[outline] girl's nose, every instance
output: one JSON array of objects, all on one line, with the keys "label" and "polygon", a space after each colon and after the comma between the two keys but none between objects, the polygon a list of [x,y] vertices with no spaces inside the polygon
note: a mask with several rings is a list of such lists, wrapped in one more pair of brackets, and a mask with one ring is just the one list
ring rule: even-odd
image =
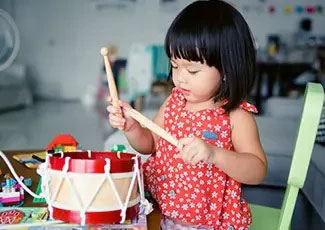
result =
[{"label": "girl's nose", "polygon": [[181,71],[178,75],[178,81],[181,83],[185,83],[186,82],[186,78],[185,73]]}]

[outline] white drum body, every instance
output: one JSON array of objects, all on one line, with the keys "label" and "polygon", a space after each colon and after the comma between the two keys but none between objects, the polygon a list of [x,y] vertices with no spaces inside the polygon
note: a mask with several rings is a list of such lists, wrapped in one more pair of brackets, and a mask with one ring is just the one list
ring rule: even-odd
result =
[{"label": "white drum body", "polygon": [[43,169],[40,169],[42,178],[42,191],[47,201],[51,215],[54,219],[61,220],[66,222],[82,224],[107,224],[118,223],[136,217],[139,209],[138,205],[143,195],[137,192],[143,193],[140,169],[140,157],[133,154],[109,152],[89,152],[72,152],[59,154],[49,155],[46,162],[42,165]]}]

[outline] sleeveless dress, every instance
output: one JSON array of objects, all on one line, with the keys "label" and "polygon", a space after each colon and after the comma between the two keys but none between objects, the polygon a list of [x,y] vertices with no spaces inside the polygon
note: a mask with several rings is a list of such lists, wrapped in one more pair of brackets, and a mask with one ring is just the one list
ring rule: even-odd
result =
[{"label": "sleeveless dress", "polygon": [[[156,152],[150,156],[143,166],[146,188],[158,203],[162,214],[183,222],[199,226],[211,226],[216,230],[247,230],[251,222],[251,213],[248,204],[241,196],[241,184],[228,176],[214,165],[201,162],[195,165],[191,165],[176,157],[179,151],[176,147],[162,138],[158,138]],[[221,107],[217,107],[203,110],[196,112],[192,112],[185,110],[186,101],[182,93],[175,87],[164,111],[164,129],[178,139],[186,137],[195,136],[200,138],[213,145],[230,150],[234,150],[231,139],[231,127],[229,115]],[[254,106],[246,102],[241,102],[240,107],[245,110],[256,113],[257,111]]]}]

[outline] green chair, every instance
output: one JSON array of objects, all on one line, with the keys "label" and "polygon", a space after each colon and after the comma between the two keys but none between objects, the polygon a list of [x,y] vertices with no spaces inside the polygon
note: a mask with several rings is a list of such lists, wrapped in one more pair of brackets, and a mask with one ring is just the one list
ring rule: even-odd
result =
[{"label": "green chair", "polygon": [[303,187],[305,180],[313,148],[321,113],[324,100],[324,89],[320,84],[312,83],[308,83],[305,91],[303,108],[296,138],[296,141],[291,164],[287,185],[284,198],[281,209],[273,208],[254,204],[250,204],[253,218],[253,223],[249,230],[286,230],[290,229],[290,225],[295,205],[299,190]]}]

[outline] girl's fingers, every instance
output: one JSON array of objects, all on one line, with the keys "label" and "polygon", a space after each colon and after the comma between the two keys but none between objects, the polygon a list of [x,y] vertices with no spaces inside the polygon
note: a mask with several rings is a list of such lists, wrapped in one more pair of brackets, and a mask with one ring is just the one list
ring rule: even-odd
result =
[{"label": "girl's fingers", "polygon": [[113,128],[117,128],[125,126],[124,125],[118,122],[110,122],[110,123]]},{"label": "girl's fingers", "polygon": [[[195,149],[196,144],[194,140],[193,142],[193,138],[183,138],[183,140],[182,138],[180,142],[179,140],[179,145],[182,145],[182,151],[180,151],[184,154],[188,154],[186,153],[188,152],[192,149]],[[185,143],[187,144],[184,144]]]},{"label": "girl's fingers", "polygon": [[188,163],[192,163],[192,161],[195,156],[196,154],[197,156],[197,150],[194,148],[189,149],[185,154],[184,152],[183,159],[184,161]]},{"label": "girl's fingers", "polygon": [[120,100],[119,102],[122,109],[125,114],[128,110],[132,109],[131,105],[124,101],[122,101]]},{"label": "girl's fingers", "polygon": [[182,158],[184,161],[188,151],[190,150],[192,145],[190,144],[193,143],[193,138],[191,137],[185,137],[187,138],[183,138],[178,141],[178,148],[180,152],[181,153],[177,154],[176,158]]},{"label": "girl's fingers", "polygon": [[123,107],[124,107],[128,105],[128,103],[122,100],[119,100],[119,105]]},{"label": "girl's fingers", "polygon": [[194,138],[192,137],[186,137],[179,140],[179,145],[181,146],[185,146],[191,143],[192,143]]},{"label": "girl's fingers", "polygon": [[198,163],[202,160],[199,154],[196,154],[196,156],[195,154],[191,160],[191,164],[193,165],[196,165]]},{"label": "girl's fingers", "polygon": [[125,123],[126,119],[125,121],[125,118],[118,116],[114,114],[110,114],[109,117],[110,121],[121,122],[121,123]]},{"label": "girl's fingers", "polygon": [[181,152],[180,153],[181,156],[184,161],[188,161],[189,158],[190,160],[190,156],[189,156],[193,150],[194,148],[191,147],[191,144],[187,144],[189,145],[184,145]]},{"label": "girl's fingers", "polygon": [[110,113],[117,114],[121,114],[122,112],[122,111],[114,106],[110,105],[108,106],[107,107],[107,111]]},{"label": "girl's fingers", "polygon": [[113,127],[117,128],[119,127],[123,127],[125,123],[125,119],[114,115],[110,115],[109,119],[110,123],[112,126]]}]

